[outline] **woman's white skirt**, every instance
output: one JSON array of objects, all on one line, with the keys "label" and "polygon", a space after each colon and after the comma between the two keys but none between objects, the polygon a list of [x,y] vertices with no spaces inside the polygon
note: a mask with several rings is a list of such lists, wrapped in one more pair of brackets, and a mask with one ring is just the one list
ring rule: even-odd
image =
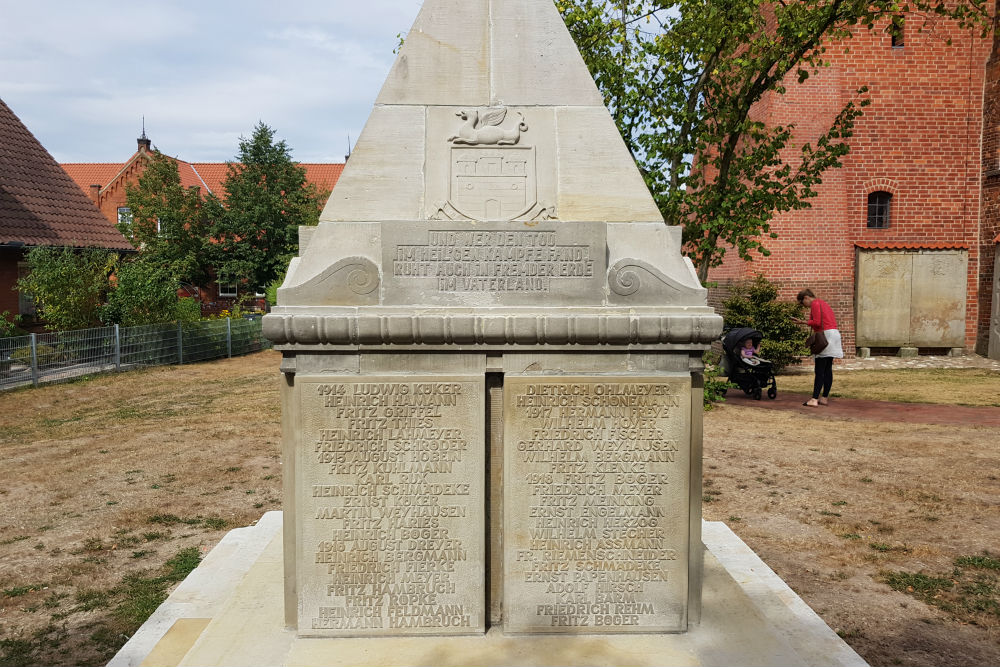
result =
[{"label": "woman's white skirt", "polygon": [[827,346],[815,357],[826,357],[843,358],[844,354],[842,346],[842,340],[841,335],[838,329],[826,329],[824,333],[828,343]]}]

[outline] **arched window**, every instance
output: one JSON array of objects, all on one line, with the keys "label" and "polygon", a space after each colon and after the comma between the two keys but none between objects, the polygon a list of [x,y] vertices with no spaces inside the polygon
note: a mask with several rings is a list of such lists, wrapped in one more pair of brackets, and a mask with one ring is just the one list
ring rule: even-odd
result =
[{"label": "arched window", "polygon": [[870,229],[882,229],[889,228],[890,224],[890,214],[892,194],[885,191],[876,191],[868,194],[867,205],[867,227]]}]

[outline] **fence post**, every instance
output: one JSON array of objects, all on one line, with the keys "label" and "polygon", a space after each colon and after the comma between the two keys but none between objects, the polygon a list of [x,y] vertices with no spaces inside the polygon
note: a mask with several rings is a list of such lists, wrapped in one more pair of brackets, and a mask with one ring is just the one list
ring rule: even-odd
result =
[{"label": "fence post", "polygon": [[177,321],[177,339],[178,361],[179,364],[183,364],[183,351],[182,328],[181,321]]},{"label": "fence post", "polygon": [[121,344],[119,324],[114,324],[114,354],[113,358],[116,371],[120,371],[121,367]]},{"label": "fence post", "polygon": [[31,332],[30,337],[30,356],[31,366],[32,382],[35,387],[39,387],[39,374],[37,350],[37,334]]},{"label": "fence post", "polygon": [[227,354],[228,358],[232,358],[232,339],[231,318],[227,316],[226,321],[226,330],[227,350]]}]

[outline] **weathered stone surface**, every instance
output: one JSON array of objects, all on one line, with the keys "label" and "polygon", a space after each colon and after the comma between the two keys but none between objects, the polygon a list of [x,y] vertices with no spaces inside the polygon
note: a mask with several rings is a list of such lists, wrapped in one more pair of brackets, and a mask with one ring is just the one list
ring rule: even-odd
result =
[{"label": "weathered stone surface", "polygon": [[963,345],[965,332],[965,296],[967,276],[967,250],[920,250],[916,251],[871,251],[859,253],[858,270],[858,301],[857,345],[867,347],[954,347]]},{"label": "weathered stone surface", "polygon": [[383,226],[383,272],[386,282],[385,305],[418,303],[439,306],[542,305],[602,304],[606,270],[604,225],[581,223],[572,225],[545,223],[531,225],[508,223],[459,224],[452,222],[388,224]]},{"label": "weathered stone surface", "polygon": [[861,252],[858,257],[858,303],[856,345],[865,347],[898,346],[907,344],[909,336],[909,312],[912,263],[909,256],[902,253],[891,253]]},{"label": "weathered stone surface", "polygon": [[689,259],[675,260],[680,253],[681,239],[681,227],[666,227],[661,223],[609,223],[607,232],[609,264],[608,287],[610,304],[622,304],[655,306],[667,303],[675,305],[701,305],[707,300],[707,290],[703,288]]},{"label": "weathered stone surface", "polygon": [[504,389],[504,518],[505,632],[600,633],[682,631],[687,628],[688,599],[691,379],[687,376],[550,376],[506,377]]},{"label": "weathered stone surface", "polygon": [[[479,107],[427,107],[426,205],[424,218],[446,220],[478,219],[535,220],[557,217],[556,205],[558,157],[557,153],[554,109],[541,107],[502,107],[498,110]],[[508,143],[476,143],[481,135],[471,126],[482,123],[482,117],[494,112],[499,136],[505,136]],[[486,188],[498,194],[496,207],[485,207],[486,197],[469,197],[478,191],[470,189],[477,180],[479,193]]]},{"label": "weathered stone surface", "polygon": [[424,634],[465,634],[485,631],[485,553],[483,524],[485,520],[484,395],[482,379],[468,376],[313,376],[297,377],[299,442],[295,464],[296,568],[299,634],[303,636],[350,636]]},{"label": "weathered stone surface", "polygon": [[494,104],[590,106],[604,108],[603,99],[553,3],[541,3],[530,0],[506,0],[492,3],[493,43],[494,70],[492,100]]},{"label": "weathered stone surface", "polygon": [[601,107],[560,107],[556,111],[559,153],[559,188],[557,209],[560,220],[600,220],[612,222],[660,222],[662,217],[607,110]]},{"label": "weathered stone surface", "polygon": [[489,2],[470,2],[463,0],[436,0],[424,3],[413,25],[407,34],[403,45],[376,101],[376,105],[448,105],[461,104],[486,106],[490,103],[489,69],[490,63]]},{"label": "weathered stone surface", "polygon": [[966,292],[968,279],[967,260],[967,251],[929,251],[912,254],[912,280],[910,318],[909,323],[910,335],[909,344],[919,347],[956,347],[964,345],[965,333]]},{"label": "weathered stone surface", "polygon": [[[667,228],[551,0],[426,0],[315,231],[306,231],[263,330],[282,352],[286,528],[284,532],[286,622],[304,637],[483,633],[488,623],[515,633],[600,633],[681,631],[700,617],[700,527],[701,353],[722,331],[691,264],[680,255],[680,229]],[[553,395],[573,400],[546,404]]]},{"label": "weathered stone surface", "polygon": [[403,345],[426,346],[450,345],[517,346],[542,344],[567,349],[580,346],[617,344],[621,345],[706,346],[717,340],[721,329],[721,318],[708,308],[692,312],[682,309],[582,308],[544,309],[526,308],[496,312],[456,308],[420,309],[385,308],[366,310],[344,308],[297,312],[278,311],[266,316],[263,323],[264,335],[278,346],[294,345],[305,350],[320,345]]},{"label": "weathered stone surface", "polygon": [[[421,106],[375,106],[368,120],[345,168],[320,217],[320,221],[348,221],[410,220],[419,218],[422,205],[425,152],[424,141],[425,109]],[[319,233],[326,234],[321,226]]]}]

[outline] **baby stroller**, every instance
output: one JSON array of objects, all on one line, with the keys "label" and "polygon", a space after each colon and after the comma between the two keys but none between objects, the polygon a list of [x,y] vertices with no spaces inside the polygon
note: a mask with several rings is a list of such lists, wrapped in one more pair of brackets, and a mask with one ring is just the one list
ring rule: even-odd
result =
[{"label": "baby stroller", "polygon": [[732,329],[723,335],[723,345],[724,353],[721,363],[721,375],[725,376],[748,395],[760,401],[763,389],[767,388],[767,397],[774,400],[778,396],[772,362],[763,359],[742,357],[741,351],[747,339],[751,339],[755,347],[759,345],[763,336],[758,330],[743,327]]}]

